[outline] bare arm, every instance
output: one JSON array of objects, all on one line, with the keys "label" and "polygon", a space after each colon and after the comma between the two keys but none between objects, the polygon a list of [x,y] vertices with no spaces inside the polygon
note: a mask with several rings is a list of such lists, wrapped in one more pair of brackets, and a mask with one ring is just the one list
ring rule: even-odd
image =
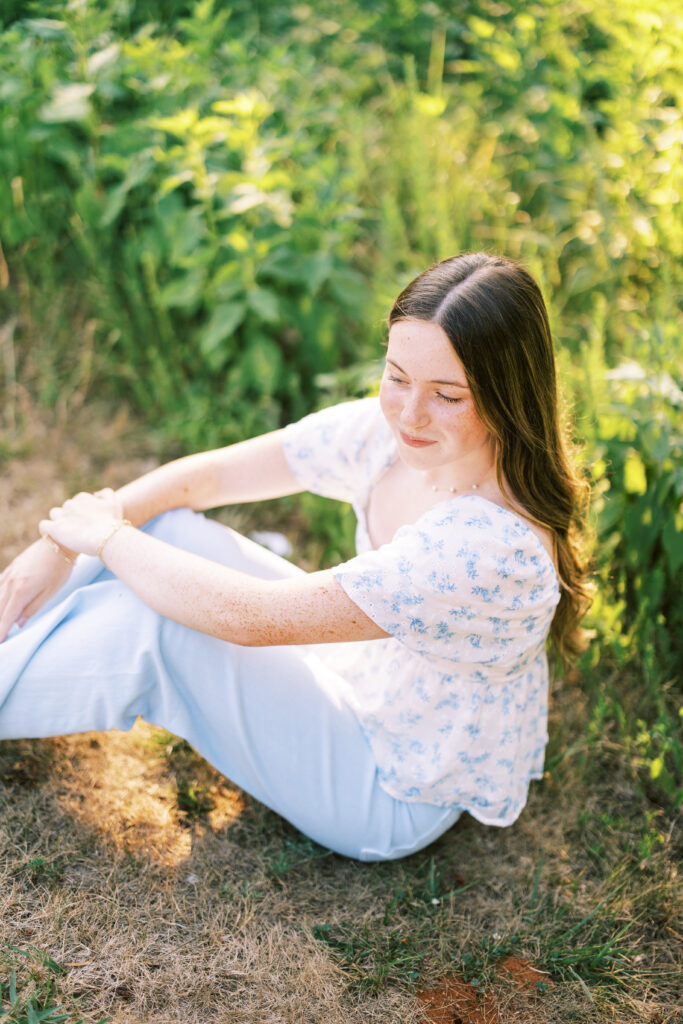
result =
[{"label": "bare arm", "polygon": [[88,555],[100,552],[108,567],[154,610],[165,616],[199,631],[246,646],[316,643],[375,639],[388,636],[347,595],[330,570],[274,581],[256,578],[179,549],[147,535],[116,518],[116,497],[111,493],[102,498],[82,493],[51,512],[51,519],[41,522],[41,532]]},{"label": "bare arm", "polygon": [[[283,430],[271,433],[224,448],[189,456],[164,465],[122,487],[111,504],[110,513],[117,517],[125,517],[138,526],[162,512],[177,507],[189,507],[200,510],[226,504],[268,499],[298,492],[302,489],[289,468],[282,447]],[[70,565],[80,548],[70,549],[66,543],[59,554],[44,542],[31,545],[0,574],[0,644],[15,621],[22,624],[32,615],[64,584],[70,573]]]},{"label": "bare arm", "polygon": [[107,543],[105,549],[106,565],[147,604],[162,615],[202,632],[246,646],[318,643],[374,639],[388,635],[351,601],[330,570],[276,581],[253,577],[175,548],[130,527],[122,527]]},{"label": "bare arm", "polygon": [[282,443],[284,431],[280,430],[230,446],[188,456],[166,464],[120,488],[116,494],[122,504],[124,516],[138,526],[162,512],[176,507],[189,507],[197,511],[224,505],[269,499],[299,492],[302,488],[290,469],[284,455]]},{"label": "bare arm", "polygon": [[[282,446],[283,431],[277,431],[235,445],[182,458],[162,466],[122,487],[117,494],[112,513],[140,525],[162,512],[177,507],[187,506],[199,510],[225,504],[267,499],[297,492],[301,490],[286,461]],[[0,644],[15,621],[22,624],[32,615],[65,583],[78,548],[72,549],[62,544],[62,555],[44,542],[32,545],[18,556],[0,575]]]}]

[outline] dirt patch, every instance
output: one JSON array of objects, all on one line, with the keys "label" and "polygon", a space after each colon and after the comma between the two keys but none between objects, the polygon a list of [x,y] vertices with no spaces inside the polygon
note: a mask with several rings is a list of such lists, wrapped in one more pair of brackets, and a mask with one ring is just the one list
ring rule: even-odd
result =
[{"label": "dirt patch", "polygon": [[540,984],[548,988],[548,975],[531,965],[528,961],[512,956],[506,956],[498,966],[498,975],[502,983],[499,992],[498,987],[481,992],[477,986],[456,977],[447,977],[438,988],[418,992],[418,999],[425,1012],[424,1020],[430,1024],[513,1024],[545,1024],[547,1017],[539,1004]]}]

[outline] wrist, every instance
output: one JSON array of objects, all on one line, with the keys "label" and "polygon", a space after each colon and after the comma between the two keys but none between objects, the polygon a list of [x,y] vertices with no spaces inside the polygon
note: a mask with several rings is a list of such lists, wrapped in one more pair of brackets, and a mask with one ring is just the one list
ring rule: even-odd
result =
[{"label": "wrist", "polygon": [[54,553],[58,555],[72,567],[74,565],[77,558],[77,553],[72,551],[69,549],[64,547],[48,535],[45,534],[40,538],[47,543]]},{"label": "wrist", "polygon": [[118,519],[113,521],[112,521],[107,532],[106,532],[98,545],[96,555],[105,564],[103,553],[106,545],[119,530],[124,527],[134,527],[130,520],[126,519]]}]

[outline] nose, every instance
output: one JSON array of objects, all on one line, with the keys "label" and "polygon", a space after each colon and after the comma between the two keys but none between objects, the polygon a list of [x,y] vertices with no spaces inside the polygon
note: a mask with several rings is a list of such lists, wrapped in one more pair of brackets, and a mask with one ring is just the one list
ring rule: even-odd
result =
[{"label": "nose", "polygon": [[425,427],[429,421],[429,416],[426,407],[425,401],[417,389],[412,389],[405,395],[400,417],[400,421],[402,426],[413,429]]}]

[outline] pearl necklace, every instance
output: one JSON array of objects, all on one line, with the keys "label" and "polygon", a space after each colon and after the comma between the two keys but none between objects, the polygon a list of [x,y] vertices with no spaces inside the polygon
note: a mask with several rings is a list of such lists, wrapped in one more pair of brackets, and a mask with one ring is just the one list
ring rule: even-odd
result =
[{"label": "pearl necklace", "polygon": [[[439,487],[436,485],[432,485],[430,489],[434,492],[440,492],[438,491],[448,492],[452,494],[458,490],[455,486],[445,487]],[[477,490],[479,486],[475,483],[472,483],[468,489]],[[468,488],[464,488],[460,490],[465,490]]]}]

